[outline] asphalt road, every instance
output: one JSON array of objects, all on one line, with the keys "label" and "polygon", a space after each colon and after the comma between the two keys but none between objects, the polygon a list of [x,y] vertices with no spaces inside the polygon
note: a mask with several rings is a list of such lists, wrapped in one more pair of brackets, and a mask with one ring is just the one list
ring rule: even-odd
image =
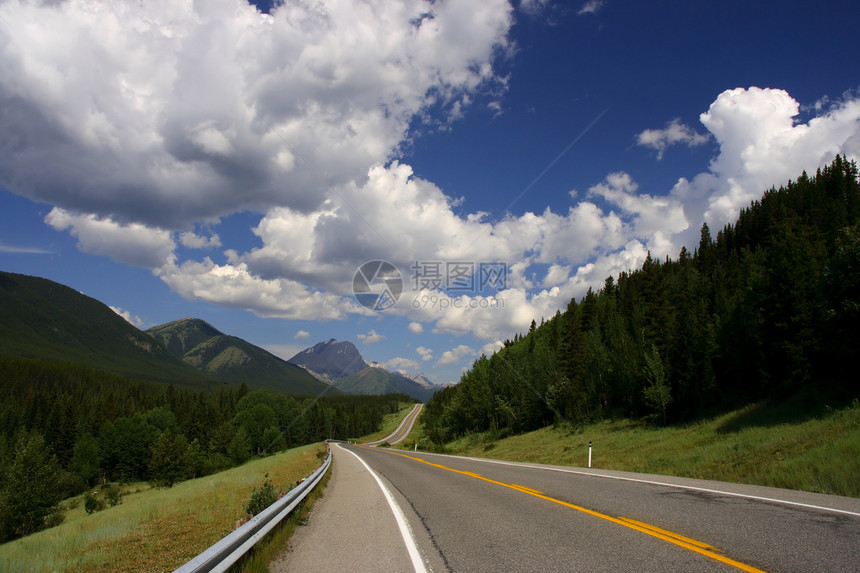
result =
[{"label": "asphalt road", "polygon": [[399,443],[405,439],[411,431],[413,426],[419,415],[424,405],[418,402],[413,408],[404,418],[392,434],[378,441],[368,443],[365,445],[377,445],[386,442],[392,445]]},{"label": "asphalt road", "polygon": [[[396,565],[382,568],[357,556],[368,543],[352,543],[328,523],[326,551],[354,557],[349,570],[374,571],[622,571],[737,571],[832,572],[860,571],[860,500],[760,487],[618,472],[502,462],[343,445],[335,449],[335,467],[347,461],[356,469],[353,452],[366,462],[365,478],[375,473],[396,503],[396,510],[371,488],[354,491],[349,479],[330,482],[325,496],[361,497],[376,515],[358,527],[376,533],[372,547],[406,555],[411,543],[421,560],[417,563],[402,556]],[[334,511],[343,523],[349,510],[330,505],[325,511]],[[409,526],[398,529],[394,522],[398,510]],[[324,518],[314,510],[309,528]]]}]

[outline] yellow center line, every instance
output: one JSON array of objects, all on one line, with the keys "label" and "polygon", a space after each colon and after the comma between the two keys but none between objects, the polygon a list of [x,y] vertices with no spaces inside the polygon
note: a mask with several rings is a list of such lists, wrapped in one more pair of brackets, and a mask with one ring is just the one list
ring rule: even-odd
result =
[{"label": "yellow center line", "polygon": [[676,545],[749,573],[765,573],[762,570],[717,553],[719,550],[707,544],[657,527],[652,525],[625,518],[617,518],[545,495],[540,492],[524,486],[497,481],[472,472],[458,470],[439,464],[433,463],[417,457],[389,450],[375,450],[403,457],[435,467],[453,472],[518,491],[615,523]]}]

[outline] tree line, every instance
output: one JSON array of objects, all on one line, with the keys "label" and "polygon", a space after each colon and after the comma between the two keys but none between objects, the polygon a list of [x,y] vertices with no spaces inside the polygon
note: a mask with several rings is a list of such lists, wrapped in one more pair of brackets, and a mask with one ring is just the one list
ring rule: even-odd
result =
[{"label": "tree line", "polygon": [[253,456],[264,455],[329,438],[344,439],[377,432],[384,415],[398,411],[398,403],[414,401],[404,395],[302,397],[249,389],[246,385],[222,387],[214,391],[177,389],[170,385],[131,381],[113,374],[74,364],[42,362],[0,355],[0,541],[31,533],[50,523],[58,501],[77,494],[98,482],[147,480],[162,487],[241,464]]},{"label": "tree line", "polygon": [[603,288],[571,301],[566,310],[506,342],[492,357],[481,356],[457,385],[437,393],[425,407],[423,422],[430,439],[440,444],[471,432],[493,430],[504,434],[528,431],[562,421],[573,425],[608,417],[648,417],[661,424],[685,421],[763,399],[781,400],[800,395],[846,398],[860,395],[853,360],[860,338],[856,325],[860,315],[860,188],[856,163],[837,156],[832,164],[777,189],[767,191],[713,237],[705,223],[698,246],[692,253],[683,248],[676,260],[647,257],[641,268],[606,279]]}]

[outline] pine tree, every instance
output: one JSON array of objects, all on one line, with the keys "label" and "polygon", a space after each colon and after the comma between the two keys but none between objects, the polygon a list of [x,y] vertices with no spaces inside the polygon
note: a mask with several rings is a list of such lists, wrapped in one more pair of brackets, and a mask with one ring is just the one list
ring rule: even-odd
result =
[{"label": "pine tree", "polygon": [[22,433],[16,445],[12,460],[3,473],[0,494],[0,539],[4,540],[27,535],[44,528],[46,518],[56,509],[61,496],[57,486],[59,466],[56,456],[52,454],[46,446],[42,435],[37,433]]}]

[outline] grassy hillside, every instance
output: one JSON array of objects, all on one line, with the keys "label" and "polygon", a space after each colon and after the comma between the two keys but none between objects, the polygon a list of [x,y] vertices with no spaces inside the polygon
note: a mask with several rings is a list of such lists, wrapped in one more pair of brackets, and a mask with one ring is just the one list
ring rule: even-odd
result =
[{"label": "grassy hillside", "polygon": [[202,478],[181,483],[169,489],[154,489],[145,484],[132,484],[124,488],[127,493],[121,504],[90,515],[86,514],[80,498],[65,501],[65,505],[75,505],[61,525],[0,546],[0,571],[33,573],[59,571],[133,572],[170,571],[186,562],[220,539],[234,528],[236,520],[245,515],[244,505],[248,502],[252,488],[261,484],[266,473],[279,490],[286,489],[297,480],[310,474],[321,462],[316,452],[325,452],[325,445],[315,444],[294,449],[272,456],[252,461],[240,467]]},{"label": "grassy hillside", "polygon": [[314,395],[337,392],[315,378],[304,369],[289,363],[256,346],[236,337],[224,334],[202,320],[187,318],[151,328],[147,332],[159,340],[177,357],[189,365],[206,374],[228,382],[241,383],[295,394]]},{"label": "grassy hillside", "polygon": [[105,305],[70,288],[46,279],[11,273],[0,272],[0,355],[14,356],[42,360],[76,363],[138,379],[180,382],[203,382],[209,377],[181,362],[151,336],[137,329]]},{"label": "grassy hillside", "polygon": [[[769,486],[856,497],[860,497],[860,404],[856,399],[852,405],[838,409],[824,408],[815,415],[805,414],[802,405],[789,403],[778,405],[757,404],[717,417],[692,424],[659,428],[634,420],[607,420],[575,430],[551,427],[503,439],[491,432],[470,435],[445,446],[444,452],[506,460],[586,467],[589,441],[593,442],[593,467],[598,468],[698,478]],[[410,434],[403,446],[411,449],[417,437]]]}]

